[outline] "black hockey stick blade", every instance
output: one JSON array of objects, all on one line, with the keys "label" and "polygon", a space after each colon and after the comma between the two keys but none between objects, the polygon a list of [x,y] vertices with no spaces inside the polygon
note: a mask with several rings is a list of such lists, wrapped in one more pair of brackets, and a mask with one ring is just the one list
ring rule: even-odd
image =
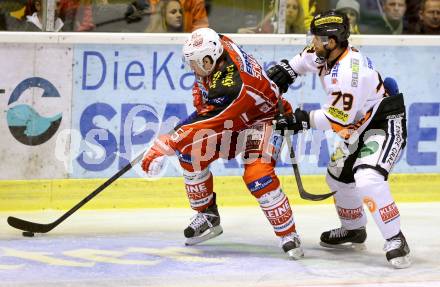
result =
[{"label": "black hockey stick blade", "polygon": [[20,230],[36,233],[46,233],[53,229],[57,224],[49,223],[50,224],[45,224],[35,223],[11,216],[10,215],[7,219],[8,224],[13,227]]},{"label": "black hockey stick blade", "polygon": [[325,194],[312,194],[307,192],[303,189],[299,189],[299,193],[301,198],[306,200],[315,201],[321,201],[326,199],[332,196],[337,192],[333,192]]},{"label": "black hockey stick blade", "polygon": [[301,198],[306,200],[313,201],[321,201],[326,199],[334,195],[337,192],[332,192],[324,194],[316,194],[308,193],[304,188],[302,182],[301,176],[299,170],[298,164],[296,162],[295,158],[295,154],[291,141],[289,133],[287,133],[286,141],[289,149],[290,149],[290,157],[297,185],[299,194]]}]

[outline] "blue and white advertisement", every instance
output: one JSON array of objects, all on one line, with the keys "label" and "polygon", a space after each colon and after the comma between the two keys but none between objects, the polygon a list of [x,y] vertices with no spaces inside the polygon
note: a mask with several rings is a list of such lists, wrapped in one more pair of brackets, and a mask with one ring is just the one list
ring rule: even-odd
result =
[{"label": "blue and white advertisement", "polygon": [[[84,178],[109,177],[120,169],[139,153],[146,149],[155,137],[172,129],[176,123],[193,112],[191,88],[195,77],[182,63],[180,45],[76,45],[74,49],[71,148],[73,155],[70,176],[74,178]],[[437,47],[396,47],[367,46],[360,47],[362,52],[370,58],[383,78],[392,77],[398,82],[400,91],[404,94],[407,112],[408,143],[394,171],[400,173],[425,173],[440,172],[439,156],[440,146],[437,132],[440,127],[440,100],[438,96],[440,73],[440,58]],[[339,138],[330,131],[325,133],[313,130],[294,137],[294,142],[302,174],[324,174],[330,156]],[[285,97],[295,106],[299,105],[308,110],[319,108],[324,102],[325,96],[318,78],[312,74],[295,81]],[[253,55],[265,69],[277,61],[285,58],[289,59],[302,50],[301,46],[263,46],[244,46],[244,50]],[[239,159],[227,161],[220,159],[211,166],[214,175],[241,175],[243,170]],[[291,174],[290,160],[286,148],[282,153],[278,165],[279,174]],[[165,173],[169,176],[177,176],[181,172],[176,158],[170,160]],[[130,177],[143,176],[139,166],[125,175]]]}]

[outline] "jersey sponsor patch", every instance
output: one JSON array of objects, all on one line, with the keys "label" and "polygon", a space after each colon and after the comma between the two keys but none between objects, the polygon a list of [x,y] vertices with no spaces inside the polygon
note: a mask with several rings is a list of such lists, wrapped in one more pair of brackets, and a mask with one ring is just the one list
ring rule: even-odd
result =
[{"label": "jersey sponsor patch", "polygon": [[365,57],[367,64],[368,68],[374,70],[374,66],[370,58],[369,57]]},{"label": "jersey sponsor patch", "polygon": [[335,151],[331,156],[331,160],[332,162],[336,162],[345,157],[346,157],[346,155],[342,149],[343,148],[338,147]]},{"label": "jersey sponsor patch", "polygon": [[[276,231],[280,232],[281,231],[293,223],[292,211],[288,201],[287,197],[284,197],[282,201],[275,205],[268,208],[262,208],[262,209],[272,226],[274,226]],[[287,225],[285,224],[288,223]]]},{"label": "jersey sponsor patch", "polygon": [[404,112],[402,113],[397,114],[393,115],[390,115],[386,116],[387,121],[388,120],[393,119],[399,119],[404,117],[405,113]]},{"label": "jersey sponsor patch", "polygon": [[330,73],[331,75],[331,80],[332,84],[337,84],[337,80],[338,74],[340,64],[338,61],[332,69]]},{"label": "jersey sponsor patch", "polygon": [[283,136],[275,132],[272,132],[271,137],[269,142],[272,144],[273,148],[272,153],[272,157],[275,161],[278,159],[279,153],[280,153],[283,141]]},{"label": "jersey sponsor patch", "polygon": [[400,216],[398,209],[395,203],[395,202],[392,203],[384,207],[379,209],[379,212],[383,222],[386,223],[388,223],[393,220]]},{"label": "jersey sponsor patch", "polygon": [[248,189],[253,193],[254,192],[256,192],[266,187],[273,182],[271,176],[265,176],[263,177],[258,179],[248,184],[247,185]]},{"label": "jersey sponsor patch", "polygon": [[367,143],[363,145],[359,153],[358,158],[362,158],[373,154],[379,149],[379,143],[375,141],[370,141],[372,142],[367,142]]},{"label": "jersey sponsor patch", "polygon": [[388,130],[389,138],[386,144],[386,149],[381,161],[383,166],[386,162],[390,168],[394,165],[400,153],[402,146],[405,141],[403,134],[403,128],[401,119],[391,119],[388,124]]},{"label": "jersey sponsor patch", "polygon": [[345,123],[348,121],[349,114],[341,110],[334,107],[329,107],[328,109],[328,113],[335,118],[340,120]]},{"label": "jersey sponsor patch", "polygon": [[234,79],[234,75],[236,71],[235,66],[234,64],[229,64],[231,65],[226,66],[223,70],[215,72],[212,78],[210,85],[209,84],[210,89],[214,89],[218,87],[219,86],[227,87],[231,87],[235,85]]},{"label": "jersey sponsor patch", "polygon": [[195,185],[186,184],[186,188],[187,192],[189,198],[193,200],[198,200],[206,198],[212,193],[207,187],[204,181],[203,183],[193,184]]},{"label": "jersey sponsor patch", "polygon": [[176,151],[177,156],[179,160],[180,161],[185,163],[192,164],[192,162],[191,155],[189,154],[183,154],[178,151]]},{"label": "jersey sponsor patch", "polygon": [[377,210],[377,205],[375,201],[370,197],[365,197],[364,196],[363,201],[367,206],[372,214],[374,212]]},{"label": "jersey sponsor patch", "polygon": [[240,69],[245,72],[251,76],[256,78],[261,79],[262,77],[261,67],[255,59],[250,55],[245,52],[239,47],[237,46],[238,51],[239,49],[239,54],[241,58],[243,65]]},{"label": "jersey sponsor patch", "polygon": [[352,78],[351,85],[352,87],[356,87],[358,86],[359,72],[359,60],[354,58],[351,59]]},{"label": "jersey sponsor patch", "polygon": [[362,217],[363,216],[362,211],[362,207],[359,207],[354,209],[350,209],[344,208],[337,206],[337,211],[340,218],[346,220],[354,220]]}]

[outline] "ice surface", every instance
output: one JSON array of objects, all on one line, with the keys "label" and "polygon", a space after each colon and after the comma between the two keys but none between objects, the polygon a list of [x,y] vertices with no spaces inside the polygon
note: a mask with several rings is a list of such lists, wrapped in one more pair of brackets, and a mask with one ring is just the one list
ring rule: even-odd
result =
[{"label": "ice surface", "polygon": [[37,222],[45,223],[53,221],[63,213],[53,211],[24,213],[0,213],[0,286],[76,286],[263,286],[386,286],[440,286],[440,203],[426,203],[398,204],[401,214],[402,229],[410,245],[413,264],[409,269],[395,270],[387,263],[382,249],[384,241],[370,216],[367,228],[367,250],[362,252],[331,250],[318,246],[320,232],[340,226],[333,205],[297,206],[292,202],[297,228],[302,238],[305,251],[305,259],[297,261],[289,261],[278,245],[278,240],[258,206],[237,208],[219,206],[224,234],[198,246],[184,247],[183,231],[193,214],[190,209],[161,209],[93,211],[81,210],[48,234],[38,235],[33,238],[22,237],[21,232],[6,225],[6,217],[11,215]]}]

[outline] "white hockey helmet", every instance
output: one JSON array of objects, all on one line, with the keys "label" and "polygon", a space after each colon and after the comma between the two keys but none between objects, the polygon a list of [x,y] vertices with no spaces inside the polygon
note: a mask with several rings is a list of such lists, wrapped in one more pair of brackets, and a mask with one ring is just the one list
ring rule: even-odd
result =
[{"label": "white hockey helmet", "polygon": [[[223,46],[221,42],[220,37],[217,32],[212,29],[208,28],[199,28],[191,33],[187,40],[185,42],[182,49],[183,55],[183,59],[186,64],[191,67],[195,64],[205,75],[205,76],[210,74],[214,68],[218,59],[219,59],[223,52]],[[210,57],[213,61],[212,68],[209,70],[205,69],[204,66],[203,60],[206,56]]]}]

